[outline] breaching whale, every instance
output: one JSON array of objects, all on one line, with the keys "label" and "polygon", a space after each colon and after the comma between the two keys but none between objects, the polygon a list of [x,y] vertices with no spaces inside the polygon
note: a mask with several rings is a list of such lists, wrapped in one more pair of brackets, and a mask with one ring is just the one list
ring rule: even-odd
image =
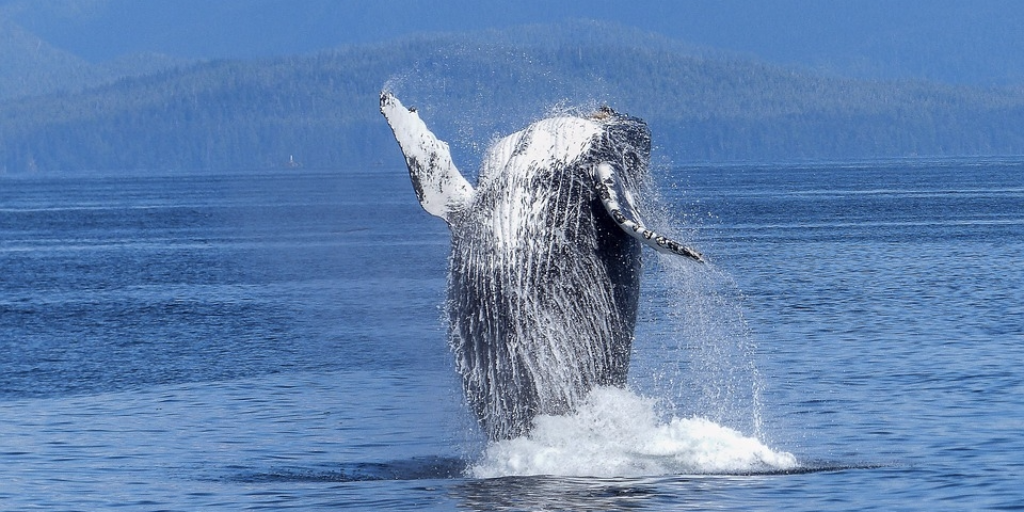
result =
[{"label": "breaching whale", "polygon": [[453,165],[449,147],[430,131],[414,109],[407,109],[393,94],[384,91],[379,105],[403,152],[417,198],[427,212],[446,221],[452,234],[446,309],[450,341],[467,400],[491,440],[514,438],[528,432],[535,415],[571,412],[594,386],[625,386],[638,305],[642,245],[702,262],[700,253],[646,228],[638,212],[637,195],[646,176],[650,152],[650,133],[644,121],[603,108],[588,117],[565,116],[543,119],[496,142],[487,152],[474,188]]}]

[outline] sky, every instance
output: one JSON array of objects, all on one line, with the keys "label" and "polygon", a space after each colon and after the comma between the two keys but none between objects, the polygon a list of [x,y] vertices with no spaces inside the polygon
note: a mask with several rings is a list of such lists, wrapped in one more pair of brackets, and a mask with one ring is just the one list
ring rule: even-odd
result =
[{"label": "sky", "polygon": [[686,43],[724,49],[763,60],[861,78],[913,78],[979,85],[1014,85],[1024,83],[1024,29],[1024,2],[1013,0],[773,0],[600,0],[553,2],[546,0],[492,1],[386,0],[0,0],[0,12],[49,43],[95,63],[134,53],[153,52],[189,59],[246,58],[308,53],[341,45],[383,42],[419,33],[468,31],[579,19],[610,21],[661,34]]}]

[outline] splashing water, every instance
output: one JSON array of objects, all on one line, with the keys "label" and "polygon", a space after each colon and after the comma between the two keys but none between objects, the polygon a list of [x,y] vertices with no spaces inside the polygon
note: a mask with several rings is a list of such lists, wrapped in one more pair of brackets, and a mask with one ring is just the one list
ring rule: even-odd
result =
[{"label": "splashing water", "polygon": [[480,461],[469,468],[468,473],[477,478],[538,475],[611,477],[628,477],[691,474],[741,474],[783,471],[798,468],[797,460],[792,454],[772,450],[756,439],[702,418],[673,418],[661,421],[655,411],[655,401],[616,387],[599,387],[591,392],[587,401],[572,414],[561,416],[539,416],[530,435],[489,444]]},{"label": "splashing water", "polygon": [[[647,254],[653,270],[645,273],[643,305],[630,377],[630,389],[597,386],[571,414],[538,416],[530,433],[514,439],[491,442],[467,473],[478,478],[538,475],[612,477],[632,477],[689,474],[744,474],[789,471],[802,467],[793,454],[771,448],[763,442],[760,393],[763,383],[755,362],[756,345],[741,311],[742,296],[729,274],[713,266],[695,266],[679,257]],[[680,222],[665,221],[669,216],[659,207],[657,193],[647,188],[643,194],[648,201],[649,216],[669,231]],[[754,434],[750,437],[727,425],[734,425]]]},{"label": "splashing water", "polygon": [[[744,474],[789,471],[802,467],[794,455],[768,447],[762,440],[760,389],[763,385],[753,357],[756,347],[741,310],[739,292],[728,274],[714,267],[696,266],[679,258],[659,255],[645,278],[645,300],[630,379],[630,389],[604,386],[594,388],[575,410],[563,415],[537,416],[529,433],[516,438],[491,442],[466,474],[480,478],[539,475],[607,477],[630,477],[692,474]],[[736,425],[753,432],[751,437],[725,425]],[[634,389],[641,389],[658,399],[643,397]]]},{"label": "splashing water", "polygon": [[673,259],[660,258],[647,288],[653,296],[646,299],[645,321],[639,322],[637,331],[636,370],[633,381],[644,393],[662,398],[664,407],[677,414],[698,415],[754,433],[758,438],[763,436],[761,392],[764,384],[756,363],[757,346],[746,322],[740,305],[742,298],[730,275],[712,266],[696,270]]}]

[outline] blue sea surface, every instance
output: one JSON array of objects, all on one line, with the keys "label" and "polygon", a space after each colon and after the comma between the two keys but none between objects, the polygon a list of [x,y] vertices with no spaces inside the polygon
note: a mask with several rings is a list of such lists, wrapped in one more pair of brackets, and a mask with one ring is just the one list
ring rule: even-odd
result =
[{"label": "blue sea surface", "polygon": [[404,169],[233,174],[0,176],[0,510],[772,510],[999,510],[1024,508],[1024,164],[1014,160],[915,160],[791,165],[688,166],[658,170],[662,207],[679,226],[674,232],[708,256],[710,267],[676,266],[649,254],[630,387],[663,403],[667,415],[709,418],[795,456],[801,467],[791,471],[724,474],[692,473],[618,477],[536,475],[473,479],[467,471],[487,447],[462,399],[442,321],[448,238],[446,225],[419,208]]}]

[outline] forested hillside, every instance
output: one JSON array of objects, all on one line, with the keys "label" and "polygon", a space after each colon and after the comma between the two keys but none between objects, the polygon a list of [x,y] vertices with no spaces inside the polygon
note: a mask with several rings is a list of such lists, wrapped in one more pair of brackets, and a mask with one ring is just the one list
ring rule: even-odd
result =
[{"label": "forested hillside", "polygon": [[23,98],[0,104],[0,169],[6,172],[118,170],[219,170],[284,167],[292,158],[306,167],[345,168],[402,163],[377,107],[379,89],[391,87],[407,104],[414,105],[439,136],[452,142],[456,158],[469,172],[492,137],[517,129],[553,110],[610,106],[648,119],[661,156],[676,162],[750,160],[843,159],[914,156],[1024,155],[1024,91],[971,89],[923,83],[857,81],[822,77],[679,45],[664,39],[613,26],[582,23],[566,31],[534,26],[506,32],[422,36],[383,45],[349,47],[314,55],[263,60],[206,62],[74,93]]}]

